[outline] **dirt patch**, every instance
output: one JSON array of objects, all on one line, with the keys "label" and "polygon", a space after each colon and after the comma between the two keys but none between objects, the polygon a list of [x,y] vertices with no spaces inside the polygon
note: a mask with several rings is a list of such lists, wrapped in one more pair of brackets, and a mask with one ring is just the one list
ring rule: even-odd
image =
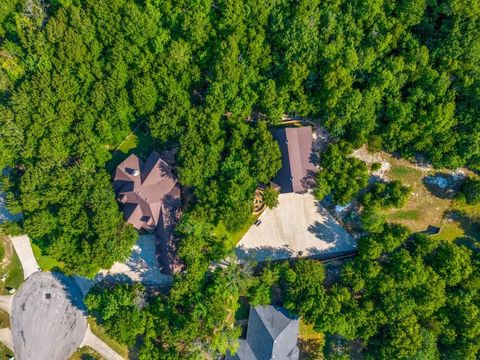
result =
[{"label": "dirt patch", "polygon": [[384,157],[382,153],[372,153],[368,152],[367,148],[365,146],[358,149],[353,152],[352,156],[361,160],[365,162],[370,169],[374,163],[380,164],[380,168],[376,170],[371,172],[370,182],[381,180],[386,181],[388,180],[388,173],[391,168],[391,163]]},{"label": "dirt patch", "polygon": [[11,263],[14,250],[13,251],[13,246],[10,240],[7,236],[3,235],[0,235],[1,246],[2,245],[4,249],[4,256],[1,262],[0,263],[0,268],[3,270],[7,268]]}]

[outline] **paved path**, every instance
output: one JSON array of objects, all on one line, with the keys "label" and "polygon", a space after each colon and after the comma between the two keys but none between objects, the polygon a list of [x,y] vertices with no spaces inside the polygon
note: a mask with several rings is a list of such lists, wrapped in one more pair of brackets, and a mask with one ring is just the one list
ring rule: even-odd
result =
[{"label": "paved path", "polygon": [[90,331],[90,326],[88,326],[84,339],[80,347],[87,346],[94,350],[106,360],[124,360],[124,358],[122,357],[110,347]]},{"label": "paved path", "polygon": [[266,209],[260,216],[261,224],[252,226],[238,244],[235,251],[240,260],[253,258],[258,261],[263,261],[267,259],[275,260],[291,258],[302,256],[326,256],[356,249],[357,243],[349,234],[310,193],[304,194],[288,193],[279,195],[279,205],[273,209]]},{"label": "paved path", "polygon": [[10,328],[3,328],[1,329],[0,330],[0,342],[12,351],[14,350],[13,347],[13,343],[12,336]]},{"label": "paved path", "polygon": [[10,314],[12,301],[13,297],[12,295],[0,295],[0,309]]},{"label": "paved path", "polygon": [[22,265],[24,275],[24,279],[26,279],[32,274],[41,270],[33,254],[33,253],[29,237],[26,235],[21,235],[23,236],[10,237],[13,245]]}]

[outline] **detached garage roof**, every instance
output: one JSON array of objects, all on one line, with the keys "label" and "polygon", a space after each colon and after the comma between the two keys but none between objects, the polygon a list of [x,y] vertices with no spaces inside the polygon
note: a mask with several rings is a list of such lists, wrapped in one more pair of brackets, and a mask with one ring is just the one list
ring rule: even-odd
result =
[{"label": "detached garage roof", "polygon": [[272,134],[279,144],[282,157],[282,167],[273,181],[276,185],[280,186],[282,193],[288,193],[292,192],[301,193],[308,191],[310,180],[316,170],[316,166],[313,162],[313,142],[312,129],[309,125],[304,127],[300,127],[282,128],[274,130]]}]

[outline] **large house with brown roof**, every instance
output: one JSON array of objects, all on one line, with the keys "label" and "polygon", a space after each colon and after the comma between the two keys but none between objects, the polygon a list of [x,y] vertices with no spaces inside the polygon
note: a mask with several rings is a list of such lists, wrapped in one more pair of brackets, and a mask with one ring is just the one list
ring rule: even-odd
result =
[{"label": "large house with brown roof", "polygon": [[167,273],[172,271],[171,267],[173,262],[173,229],[178,218],[181,206],[181,192],[177,177],[172,172],[172,168],[157,151],[153,151],[144,162],[133,153],[117,167],[113,184],[118,200],[122,205],[124,216],[127,222],[131,224],[138,230],[156,234],[158,245],[162,254],[161,258],[164,262],[164,268]]},{"label": "large house with brown roof", "polygon": [[282,166],[278,173],[272,182],[279,187],[281,193],[305,193],[312,185],[315,172],[317,169],[313,160],[313,141],[312,128],[309,126],[301,127],[287,127],[274,130],[272,134],[277,141],[279,145],[282,157]]}]

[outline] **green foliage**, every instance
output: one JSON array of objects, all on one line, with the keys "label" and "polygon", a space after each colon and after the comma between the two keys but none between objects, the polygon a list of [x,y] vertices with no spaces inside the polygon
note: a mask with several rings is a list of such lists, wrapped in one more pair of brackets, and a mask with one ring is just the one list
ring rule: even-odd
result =
[{"label": "green foliage", "polygon": [[289,310],[305,318],[306,322],[313,323],[322,314],[326,305],[326,294],[323,282],[324,282],[325,276],[323,265],[319,262],[314,260],[298,260],[292,267],[293,272],[290,276],[286,276],[284,280],[286,289],[285,302],[284,306]]},{"label": "green foliage", "polygon": [[315,194],[318,199],[323,199],[327,194],[332,194],[334,202],[340,204],[347,204],[358,192],[358,191],[366,186],[368,181],[368,171],[366,165],[363,161],[348,156],[351,152],[351,147],[346,143],[330,143],[328,147],[321,155],[320,162],[321,168],[316,177],[316,187]]},{"label": "green foliage", "polygon": [[381,167],[381,163],[376,162],[372,164],[371,167],[371,171],[376,171],[380,169]]},{"label": "green foliage", "polygon": [[[239,309],[238,298],[249,280],[249,274],[236,265],[230,265],[223,269],[218,269],[213,272],[204,272],[204,274],[194,274],[190,272],[181,275],[173,287],[168,298],[164,299],[158,298],[149,305],[149,311],[153,318],[154,324],[151,335],[145,339],[145,343],[141,352],[141,359],[176,359],[180,358],[195,359],[202,359],[208,357],[216,357],[221,354],[225,354],[228,349],[234,351],[237,347],[237,339],[240,335],[241,329],[234,325],[234,314]],[[160,350],[157,354],[158,350],[151,352],[157,345]]]},{"label": "green foliage", "polygon": [[474,178],[469,178],[463,182],[461,189],[458,196],[465,201],[468,205],[475,205],[480,203],[480,179]]},{"label": "green foliage", "polygon": [[[227,348],[233,349],[238,330],[229,323],[241,282],[234,281],[236,269],[208,272],[210,263],[228,255],[232,245],[227,236],[215,236],[214,225],[224,223],[228,231],[239,229],[249,220],[252,194],[258,183],[268,183],[280,167],[280,152],[266,125],[277,123],[286,114],[319,119],[336,140],[346,140],[356,146],[368,142],[371,149],[387,149],[411,158],[419,151],[436,166],[465,166],[480,170],[479,73],[480,8],[476,2],[442,1],[269,1],[91,1],[50,0],[48,7],[28,13],[24,1],[10,0],[0,4],[0,170],[9,165],[13,170],[9,179],[4,179],[10,209],[24,214],[24,229],[45,254],[64,264],[66,272],[90,275],[125,257],[136,238],[135,231],[124,223],[113,194],[105,165],[112,157],[111,152],[141,119],[147,123],[157,143],[178,145],[178,174],[192,201],[177,231],[183,238],[179,252],[188,266],[188,274],[177,278],[170,297],[148,306],[155,326],[146,321],[139,359],[195,359],[224,354]],[[362,340],[372,358],[428,358],[422,345],[431,350],[434,340],[443,359],[474,359],[478,350],[478,263],[472,264],[472,254],[440,244],[438,248],[419,249],[407,242],[404,230],[386,225],[374,216],[363,225],[375,233],[360,241],[360,256],[343,270],[342,283],[330,287],[323,312],[314,316],[316,327]],[[366,164],[347,156],[350,150],[341,142],[333,144],[322,154],[316,194],[319,199],[331,193],[338,204],[349,202],[367,182]],[[289,273],[287,281],[301,289],[312,286],[312,296],[324,297],[318,282],[306,283]],[[139,330],[135,324],[129,330],[110,330],[128,343]],[[267,301],[272,287],[258,285],[253,293],[258,301]],[[293,288],[288,295],[302,303],[309,314],[314,310]],[[103,302],[135,310],[131,304],[122,305],[118,294]],[[466,192],[471,202],[477,201],[475,186]],[[106,312],[108,324],[116,316]],[[143,321],[125,316],[126,321]]]},{"label": "green foliage", "polygon": [[279,205],[279,194],[278,190],[271,187],[266,187],[268,188],[265,188],[262,195],[264,204],[269,208],[272,209]]},{"label": "green foliage", "polygon": [[91,314],[95,316],[98,323],[102,325],[113,338],[130,346],[134,345],[138,335],[144,334],[145,330],[152,326],[146,323],[151,321],[147,312],[141,310],[146,304],[144,289],[140,284],[134,285],[117,285],[111,289],[94,288],[85,298],[85,302]]},{"label": "green foliage", "polygon": [[362,201],[365,207],[387,209],[394,207],[395,208],[401,208],[406,204],[410,191],[409,187],[405,186],[399,181],[393,181],[389,182],[376,182],[370,190],[362,196]]},{"label": "green foliage", "polygon": [[[343,267],[340,282],[326,291],[317,281],[305,276],[299,284],[289,281],[286,294],[296,294],[301,297],[285,304],[295,303],[298,307],[297,312],[312,321],[318,330],[338,334],[348,339],[358,339],[366,345],[364,355],[369,359],[459,359],[463,356],[473,360],[480,350],[478,339],[480,332],[480,319],[477,315],[480,310],[478,299],[480,280],[478,270],[478,260],[465,247],[452,243],[439,242],[422,234],[410,236],[409,231],[400,225],[386,224],[381,232],[361,238],[359,242],[359,256]],[[308,268],[307,273],[313,274],[315,270]],[[323,280],[323,273],[314,277]],[[310,317],[312,309],[315,315]]]}]

